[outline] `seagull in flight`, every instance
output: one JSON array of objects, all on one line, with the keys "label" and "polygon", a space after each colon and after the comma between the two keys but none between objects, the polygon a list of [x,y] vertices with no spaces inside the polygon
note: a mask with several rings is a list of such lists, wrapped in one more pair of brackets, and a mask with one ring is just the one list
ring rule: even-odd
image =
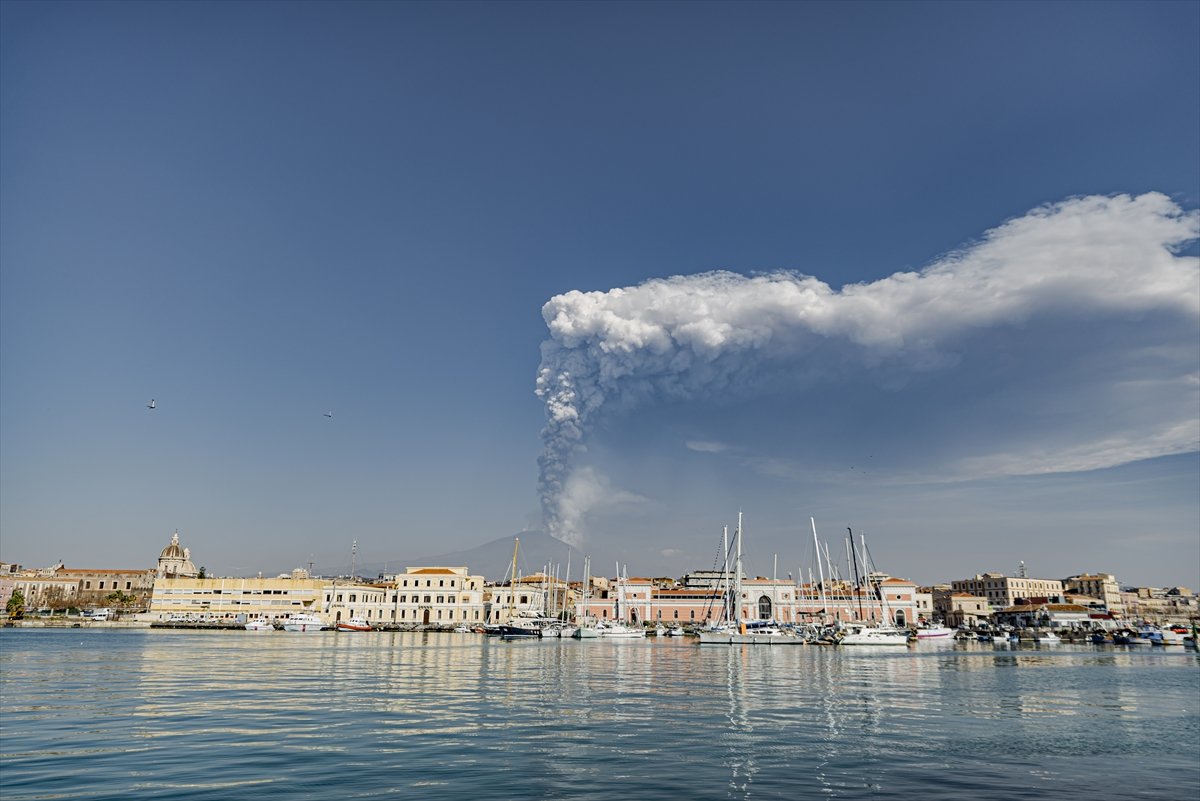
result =
[{"label": "seagull in flight", "polygon": [[155,399],[152,398],[147,405],[147,408],[154,410],[156,407],[156,403]]},{"label": "seagull in flight", "polygon": [[325,413],[324,411],[324,416],[328,418],[333,418],[333,412],[331,411],[326,411]]}]

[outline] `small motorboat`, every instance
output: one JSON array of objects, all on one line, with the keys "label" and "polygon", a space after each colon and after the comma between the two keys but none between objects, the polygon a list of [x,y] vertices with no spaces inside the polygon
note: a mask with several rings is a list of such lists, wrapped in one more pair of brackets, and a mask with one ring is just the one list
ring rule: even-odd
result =
[{"label": "small motorboat", "polygon": [[248,631],[274,631],[274,625],[268,620],[264,618],[258,618],[246,621],[244,628]]},{"label": "small motorboat", "polygon": [[362,631],[371,631],[374,629],[367,620],[361,617],[353,617],[348,620],[337,622],[336,627],[337,631],[357,632]]},{"label": "small motorboat", "polygon": [[452,631],[455,633],[470,633],[471,629],[466,623],[460,624],[454,627]]},{"label": "small motorboat", "polygon": [[684,636],[685,633],[683,628],[678,625],[670,627],[667,631],[667,636],[677,637]]}]

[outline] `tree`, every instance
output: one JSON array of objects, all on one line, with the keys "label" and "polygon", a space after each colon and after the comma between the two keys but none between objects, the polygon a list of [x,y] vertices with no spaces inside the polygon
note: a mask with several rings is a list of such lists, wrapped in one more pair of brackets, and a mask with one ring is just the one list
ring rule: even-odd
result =
[{"label": "tree", "polygon": [[10,619],[19,619],[23,617],[24,611],[25,598],[23,593],[20,589],[16,589],[6,604],[6,613]]},{"label": "tree", "polygon": [[120,608],[125,608],[137,600],[137,596],[133,594],[128,594],[118,590],[109,594],[104,598],[105,602]]}]

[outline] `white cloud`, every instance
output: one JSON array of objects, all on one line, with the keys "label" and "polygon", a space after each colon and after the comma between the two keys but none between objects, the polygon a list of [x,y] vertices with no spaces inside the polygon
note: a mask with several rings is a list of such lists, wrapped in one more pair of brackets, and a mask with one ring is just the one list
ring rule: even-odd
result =
[{"label": "white cloud", "polygon": [[728,450],[729,446],[720,442],[689,440],[685,442],[685,446],[690,450],[703,453],[719,453]]}]

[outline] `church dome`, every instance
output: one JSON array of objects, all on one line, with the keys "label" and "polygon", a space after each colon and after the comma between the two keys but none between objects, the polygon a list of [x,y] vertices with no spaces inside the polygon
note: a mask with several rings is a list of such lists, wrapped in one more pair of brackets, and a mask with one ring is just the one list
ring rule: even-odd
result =
[{"label": "church dome", "polygon": [[179,544],[179,536],[177,530],[173,536],[170,544],[161,551],[159,559],[174,559],[181,560],[185,559],[184,551]]}]

